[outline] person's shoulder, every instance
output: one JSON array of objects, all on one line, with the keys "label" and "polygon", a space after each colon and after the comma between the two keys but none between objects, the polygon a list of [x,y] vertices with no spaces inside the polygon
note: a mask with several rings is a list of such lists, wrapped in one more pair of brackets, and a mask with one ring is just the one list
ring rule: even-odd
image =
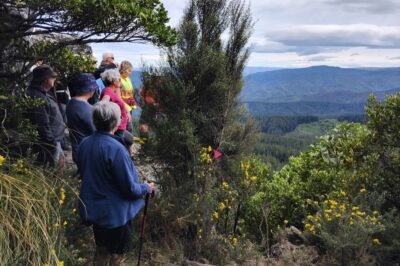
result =
[{"label": "person's shoulder", "polygon": [[85,150],[86,148],[86,146],[91,147],[92,145],[92,144],[94,138],[94,134],[87,136],[83,138],[79,144],[78,149],[79,150]]},{"label": "person's shoulder", "polygon": [[32,85],[28,87],[27,92],[28,96],[36,98],[45,98],[46,96],[44,92],[42,92],[38,86],[32,86]]},{"label": "person's shoulder", "polygon": [[90,111],[91,112],[93,108],[88,102],[84,101],[80,101],[75,99],[72,99],[68,102],[67,107],[67,112],[81,114],[81,115],[85,115],[87,113],[91,115]]},{"label": "person's shoulder", "polygon": [[112,149],[117,148],[124,148],[124,147],[121,143],[117,138],[116,136],[110,134],[106,134],[97,132],[93,135],[97,138],[100,138],[102,142],[105,146],[108,146],[112,148]]},{"label": "person's shoulder", "polygon": [[103,92],[104,93],[113,93],[113,92],[110,87],[104,87]]},{"label": "person's shoulder", "polygon": [[104,95],[111,96],[109,97],[113,99],[116,95],[110,87],[105,87],[102,91],[101,96],[102,94],[102,98]]}]

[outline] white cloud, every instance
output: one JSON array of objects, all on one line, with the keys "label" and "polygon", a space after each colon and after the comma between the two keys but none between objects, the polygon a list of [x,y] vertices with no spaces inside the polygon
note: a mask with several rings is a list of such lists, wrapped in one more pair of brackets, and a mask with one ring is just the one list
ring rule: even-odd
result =
[{"label": "white cloud", "polygon": [[[300,55],[294,52],[276,53],[252,53],[249,60],[249,65],[254,66],[283,67],[294,68],[325,64],[333,66],[346,67],[398,67],[400,58],[391,60],[387,58],[400,54],[400,49],[371,49],[364,47],[358,48],[351,48],[339,51],[331,52],[323,52],[314,56],[306,56]],[[353,55],[357,53],[357,57]]]}]

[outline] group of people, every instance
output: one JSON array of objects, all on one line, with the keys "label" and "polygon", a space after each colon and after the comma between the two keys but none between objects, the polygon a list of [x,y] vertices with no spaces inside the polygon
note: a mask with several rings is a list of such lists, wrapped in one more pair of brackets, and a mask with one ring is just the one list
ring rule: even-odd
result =
[{"label": "group of people", "polygon": [[[141,183],[131,158],[132,152],[133,137],[130,132],[132,125],[132,112],[136,107],[135,91],[129,77],[133,69],[132,63],[123,60],[119,66],[114,62],[114,55],[107,51],[103,56],[103,60],[95,73],[82,73],[72,78],[68,86],[72,97],[66,107],[66,124],[69,131],[72,148],[72,158],[77,165],[82,182],[81,186],[79,212],[85,224],[93,225],[93,231],[96,244],[95,265],[124,265],[125,255],[131,248],[131,221],[144,205],[143,196],[150,193],[154,190],[154,183]],[[37,125],[40,142],[33,146],[33,153],[37,154],[38,161],[56,167],[63,163],[64,155],[61,144],[64,138],[65,122],[61,113],[54,89],[57,74],[49,65],[41,65],[33,69],[32,81],[27,91],[30,98],[40,100],[37,104],[34,104],[29,116],[33,124]]]}]

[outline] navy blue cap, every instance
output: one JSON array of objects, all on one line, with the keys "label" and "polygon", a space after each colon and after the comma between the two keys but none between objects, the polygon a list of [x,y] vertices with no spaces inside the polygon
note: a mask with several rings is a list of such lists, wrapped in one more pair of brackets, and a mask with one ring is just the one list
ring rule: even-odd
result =
[{"label": "navy blue cap", "polygon": [[89,73],[81,73],[83,74],[79,74],[76,78],[74,78],[70,84],[70,90],[75,94],[80,94],[88,92],[91,92],[97,89],[98,89],[98,84],[97,86],[96,80],[93,74]]}]

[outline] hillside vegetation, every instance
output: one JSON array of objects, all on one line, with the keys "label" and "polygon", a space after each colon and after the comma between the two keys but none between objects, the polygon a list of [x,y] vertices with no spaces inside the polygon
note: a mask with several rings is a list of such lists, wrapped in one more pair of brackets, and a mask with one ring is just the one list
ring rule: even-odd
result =
[{"label": "hillside vegetation", "polygon": [[[260,123],[262,134],[260,140],[254,148],[254,153],[258,155],[264,162],[270,164],[273,170],[279,169],[286,164],[291,156],[296,156],[301,152],[307,150],[308,146],[316,142],[318,137],[328,133],[340,123],[337,119],[321,119],[312,116],[286,117],[278,116],[280,117],[260,117],[256,120]],[[344,121],[350,121],[351,117]]]},{"label": "hillside vegetation", "polygon": [[356,69],[322,66],[317,66],[301,69],[285,69],[252,74],[245,77],[244,87],[241,96],[244,102],[285,102],[289,101],[291,97],[297,97],[293,100],[303,101],[314,95],[331,94],[337,92],[361,93],[366,92],[368,93],[395,89],[399,88],[400,80],[400,68],[376,69]]}]

